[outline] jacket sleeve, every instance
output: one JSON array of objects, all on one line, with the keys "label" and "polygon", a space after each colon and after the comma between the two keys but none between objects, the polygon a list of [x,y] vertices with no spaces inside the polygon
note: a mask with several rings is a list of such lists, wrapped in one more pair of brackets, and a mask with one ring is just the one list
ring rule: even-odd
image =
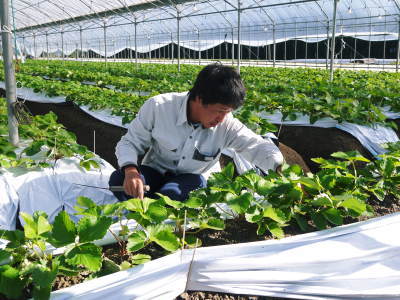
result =
[{"label": "jacket sleeve", "polygon": [[138,165],[138,157],[145,153],[146,149],[151,145],[151,140],[152,138],[151,133],[154,126],[155,112],[156,103],[153,98],[148,99],[140,109],[135,119],[129,124],[128,131],[121,139],[116,146],[116,154],[118,163],[121,168],[127,165],[133,164],[134,165]]},{"label": "jacket sleeve", "polygon": [[233,148],[236,152],[240,154],[247,160],[261,169],[266,172],[270,169],[275,170],[279,166],[283,164],[283,156],[279,149],[269,138],[265,139],[255,133],[238,120],[232,117],[228,122],[227,139],[226,148]]}]

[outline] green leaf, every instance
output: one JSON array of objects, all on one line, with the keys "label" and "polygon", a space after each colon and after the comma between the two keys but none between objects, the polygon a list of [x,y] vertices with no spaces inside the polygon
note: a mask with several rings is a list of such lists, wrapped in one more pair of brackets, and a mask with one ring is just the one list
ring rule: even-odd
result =
[{"label": "green leaf", "polygon": [[358,151],[354,151],[344,152],[340,151],[332,154],[331,155],[332,157],[344,159],[350,161],[358,161],[369,162],[371,161],[361,155]]},{"label": "green leaf", "polygon": [[328,224],[326,220],[323,215],[319,212],[311,212],[310,215],[312,220],[316,227],[320,230],[326,229],[328,225]]},{"label": "green leaf", "polygon": [[81,265],[85,266],[88,270],[93,271],[98,271],[101,267],[102,263],[101,248],[91,243],[87,243],[76,246],[69,251],[66,256],[66,261],[70,264],[78,266]]},{"label": "green leaf", "polygon": [[153,203],[154,204],[150,204],[148,208],[144,213],[153,221],[157,223],[159,223],[166,219],[167,219],[168,215],[167,209],[163,206]]},{"label": "green leaf", "polygon": [[145,246],[145,242],[147,241],[147,236],[145,232],[141,231],[134,231],[128,238],[127,249],[132,252],[133,252],[137,251],[141,249]]},{"label": "green leaf", "polygon": [[112,218],[104,216],[99,217],[91,216],[86,216],[79,220],[77,228],[80,242],[88,242],[97,240],[103,238],[112,223]]},{"label": "green leaf", "polygon": [[4,264],[2,263],[5,262],[9,261],[11,257],[11,253],[2,249],[0,249],[0,264]]},{"label": "green leaf", "polygon": [[315,196],[311,203],[314,206],[320,206],[324,207],[325,206],[329,207],[333,207],[333,203],[330,199],[328,195],[320,194],[316,196]]},{"label": "green leaf", "polygon": [[223,169],[221,172],[221,174],[222,174],[228,179],[232,179],[234,175],[234,164],[231,162],[229,162]]},{"label": "green leaf", "polygon": [[32,269],[31,267],[29,271],[31,274],[34,285],[39,286],[44,288],[46,287],[50,287],[51,289],[52,284],[55,279],[57,274],[57,270],[53,271],[49,269],[49,268],[36,263],[37,264],[33,264]]},{"label": "green leaf", "polygon": [[246,221],[252,223],[257,223],[262,220],[263,216],[263,212],[256,206],[251,206],[247,211],[245,215]]},{"label": "green leaf", "polygon": [[8,265],[3,265],[5,266],[0,266],[0,293],[4,294],[5,295],[9,298],[14,299],[20,298],[22,295],[23,288],[25,285],[25,280],[21,280],[19,275],[20,275],[18,270]]},{"label": "green leaf", "polygon": [[77,266],[73,266],[67,263],[65,255],[62,255],[55,257],[53,260],[54,263],[58,264],[58,273],[62,274],[66,276],[75,276],[79,274]]},{"label": "green leaf", "polygon": [[23,152],[24,152],[29,156],[35,155],[41,151],[41,147],[43,146],[45,142],[43,141],[34,141],[29,147],[25,148]]},{"label": "green leaf", "polygon": [[23,231],[19,230],[10,231],[4,230],[0,230],[0,238],[10,241],[11,242],[7,244],[7,248],[14,248],[19,246],[25,243],[25,234]]},{"label": "green leaf", "polygon": [[303,177],[298,180],[301,184],[302,184],[307,187],[315,190],[319,190],[320,187],[319,186],[317,182],[311,178],[307,177]]},{"label": "green leaf", "polygon": [[249,208],[251,201],[252,199],[253,201],[253,196],[249,192],[245,192],[247,193],[244,193],[239,196],[232,195],[228,200],[227,198],[227,203],[233,211],[234,211],[239,214],[245,213],[248,208]]},{"label": "green leaf", "polygon": [[284,232],[282,228],[276,223],[274,222],[270,222],[272,223],[268,223],[267,226],[268,230],[272,233],[272,235],[278,238],[279,239],[284,238]]},{"label": "green leaf", "polygon": [[287,220],[285,215],[281,210],[277,208],[273,208],[272,206],[269,206],[264,208],[263,216],[266,218],[269,218],[275,221],[280,224],[285,224]]},{"label": "green leaf", "polygon": [[173,230],[171,226],[163,225],[157,225],[155,226],[150,226],[147,228],[149,232],[149,239],[152,241],[156,243],[166,250],[171,252],[175,251],[179,248],[180,244],[179,243],[179,239],[172,233],[172,229]]},{"label": "green leaf", "polygon": [[190,197],[185,203],[184,201],[184,205],[189,208],[198,208],[202,206],[203,204],[203,202],[201,198],[197,197]]},{"label": "green leaf", "polygon": [[207,220],[207,222],[202,223],[201,228],[203,229],[210,228],[208,229],[220,230],[224,230],[225,226],[223,219],[211,218]]},{"label": "green leaf", "polygon": [[38,219],[37,223],[37,227],[38,235],[42,235],[44,233],[51,231],[52,228],[47,219],[43,216],[39,216]]},{"label": "green leaf", "polygon": [[262,195],[264,196],[269,194],[274,186],[274,184],[273,183],[262,178],[258,181],[257,182],[255,186],[257,194]]},{"label": "green leaf", "polygon": [[132,262],[134,265],[138,265],[143,264],[149,261],[151,261],[151,257],[150,255],[142,254],[137,254],[133,256],[132,257]]},{"label": "green leaf", "polygon": [[143,204],[141,200],[137,198],[133,198],[126,201],[124,201],[124,204],[125,208],[131,211],[138,212],[143,212],[144,210]]},{"label": "green leaf", "polygon": [[65,211],[61,211],[55,218],[53,225],[52,236],[54,240],[55,245],[53,246],[59,247],[67,245],[71,243],[75,242],[75,238],[77,234],[77,230],[75,224],[71,219],[69,215]]},{"label": "green leaf", "polygon": [[34,300],[46,300],[50,298],[50,294],[52,289],[52,286],[42,286],[34,285],[33,290],[33,296]]},{"label": "green leaf", "polygon": [[331,223],[337,225],[342,225],[343,223],[343,219],[341,215],[339,210],[334,208],[328,208],[330,209],[323,210],[322,213],[325,218]]},{"label": "green leaf", "polygon": [[168,196],[160,194],[161,193],[156,193],[164,202],[166,204],[176,209],[180,209],[180,208],[184,207],[184,203],[170,199]]},{"label": "green leaf", "polygon": [[201,247],[202,243],[202,241],[200,239],[193,235],[186,235],[185,238],[185,244],[190,248],[194,248]]},{"label": "green leaf", "polygon": [[294,217],[297,223],[302,231],[307,232],[309,230],[309,226],[307,221],[303,216],[299,214],[295,214]]},{"label": "green leaf", "polygon": [[358,214],[356,215],[360,215],[366,211],[366,203],[362,200],[352,195],[342,195],[340,198],[336,197],[337,200],[342,200],[341,204],[339,204],[343,207],[350,209],[355,212]]},{"label": "green leaf", "polygon": [[114,273],[115,273],[121,270],[120,266],[113,261],[107,258],[104,258],[102,262],[102,265],[100,271],[95,274],[99,277],[104,276]]},{"label": "green leaf", "polygon": [[25,223],[24,228],[25,237],[29,239],[34,239],[38,237],[37,226],[37,225],[32,216],[24,212],[20,212],[20,216],[21,216]]},{"label": "green leaf", "polygon": [[77,205],[87,208],[90,208],[96,206],[96,204],[89,198],[81,196],[80,195],[77,199]]},{"label": "green leaf", "polygon": [[132,264],[127,261],[123,261],[120,265],[120,270],[126,270],[132,267]]}]

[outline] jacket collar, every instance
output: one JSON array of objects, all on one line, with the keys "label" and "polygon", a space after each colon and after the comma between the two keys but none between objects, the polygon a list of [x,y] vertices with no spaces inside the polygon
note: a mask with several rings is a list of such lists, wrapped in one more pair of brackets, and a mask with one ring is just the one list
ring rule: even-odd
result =
[{"label": "jacket collar", "polygon": [[188,94],[187,94],[181,103],[178,114],[178,118],[176,124],[178,126],[183,125],[185,122],[188,123],[187,113],[189,97]]}]

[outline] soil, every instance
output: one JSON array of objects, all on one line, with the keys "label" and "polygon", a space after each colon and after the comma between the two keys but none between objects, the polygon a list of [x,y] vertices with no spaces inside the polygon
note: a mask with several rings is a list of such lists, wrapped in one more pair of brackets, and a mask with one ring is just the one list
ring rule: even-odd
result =
[{"label": "soil", "polygon": [[[336,151],[344,151],[357,150],[366,157],[372,158],[356,139],[349,134],[340,130],[331,128],[321,128],[301,126],[282,126],[279,138],[280,142],[279,147],[288,163],[300,164],[305,171],[317,171],[319,167],[310,160],[313,157],[320,157],[329,158],[330,154]],[[29,110],[35,115],[48,113],[52,111],[58,115],[58,121],[63,124],[70,131],[76,134],[78,143],[85,145],[93,151],[93,132],[96,131],[96,153],[117,168],[117,163],[114,153],[115,145],[125,133],[125,129],[104,123],[90,116],[71,103],[61,104],[44,104],[26,101]],[[211,246],[263,240],[273,238],[269,235],[260,236],[256,235],[256,226],[240,219],[226,221],[226,229],[222,231],[203,230],[198,237],[202,240],[204,246]],[[280,298],[240,295],[234,295],[221,293],[195,292],[190,291],[182,294],[175,300],[195,300],[200,299],[231,300],[259,300],[266,299],[273,300],[284,299]],[[400,210],[400,204],[391,199],[385,201],[372,203],[377,215],[386,215]],[[83,274],[76,277],[59,276],[53,289],[60,289],[84,281],[87,275]],[[121,261],[117,245],[104,247],[104,254],[112,260]],[[146,250],[146,254],[150,254],[153,259],[166,254],[159,247],[155,246]],[[285,227],[286,236],[303,233],[295,226]],[[230,160],[226,157],[222,157],[220,162],[224,165]],[[355,220],[347,220],[350,222]]]}]

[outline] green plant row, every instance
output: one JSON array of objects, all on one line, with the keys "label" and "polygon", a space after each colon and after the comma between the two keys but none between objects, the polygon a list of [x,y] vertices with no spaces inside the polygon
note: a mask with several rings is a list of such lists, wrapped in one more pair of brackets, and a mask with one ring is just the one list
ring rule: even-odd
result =
[{"label": "green plant row", "polygon": [[[381,107],[390,106],[393,111],[400,111],[399,103],[400,97],[400,75],[395,73],[355,71],[336,71],[334,83],[329,83],[328,74],[325,70],[308,69],[280,69],[249,67],[243,67],[241,73],[247,88],[247,102],[242,109],[247,117],[250,111],[254,116],[250,121],[237,115],[244,121],[257,127],[257,112],[265,112],[272,113],[278,110],[282,112],[285,119],[295,120],[297,112],[309,115],[312,123],[324,117],[329,117],[341,122],[345,121],[365,125],[380,124],[395,126],[386,122],[386,117],[381,111]],[[120,90],[129,91],[147,91],[153,94],[175,91],[184,91],[190,88],[200,67],[183,65],[180,73],[176,71],[176,66],[166,65],[140,65],[139,69],[133,65],[125,63],[109,64],[106,69],[102,63],[58,62],[32,61],[20,67],[20,71],[32,74],[81,81],[90,80],[105,85],[113,85]]]},{"label": "green plant row", "polygon": [[[51,165],[51,162],[64,157],[77,157],[80,162],[80,166],[87,170],[100,167],[95,158],[95,155],[84,146],[77,144],[75,135],[65,129],[63,125],[57,123],[57,116],[51,112],[45,115],[40,115],[32,117],[28,124],[23,124],[19,125],[19,136],[25,146],[18,150],[8,140],[8,129],[7,110],[6,103],[4,98],[0,98],[0,168],[22,167],[26,168],[47,167]],[[38,157],[33,157],[40,152],[42,154]]]},{"label": "green plant row", "polygon": [[[94,86],[84,85],[79,82],[69,81],[71,82],[62,82],[58,80],[46,80],[40,77],[18,73],[16,77],[18,87],[23,87],[32,88],[34,92],[38,93],[41,92],[50,97],[59,96],[64,96],[67,101],[71,101],[78,105],[87,105],[92,110],[98,110],[109,109],[113,115],[121,116],[124,124],[128,123],[133,119],[140,107],[147,98],[142,96],[132,95],[104,88]],[[0,73],[0,80],[4,80],[4,73]]]},{"label": "green plant row", "polygon": [[[187,201],[180,203],[160,194],[158,199],[132,199],[114,204],[98,205],[88,198],[78,197],[76,211],[82,217],[76,225],[64,211],[57,215],[53,224],[49,223],[45,214],[37,211],[33,216],[22,213],[21,215],[25,223],[24,231],[0,231],[1,237],[9,241],[7,247],[0,251],[0,261],[6,259],[10,262],[0,267],[0,293],[12,299],[21,298],[23,291],[31,293],[35,299],[48,299],[55,276],[62,275],[71,276],[83,271],[89,274],[89,279],[119,271],[147,261],[150,257],[137,252],[155,243],[169,253],[184,247],[197,247],[202,245],[196,234],[205,229],[222,230],[226,227],[221,214],[230,215],[234,218],[245,218],[248,222],[258,224],[257,234],[262,235],[268,232],[279,239],[284,236],[285,226],[297,226],[304,232],[323,229],[373,215],[373,208],[369,203],[376,201],[398,201],[400,196],[399,190],[400,180],[400,143],[388,145],[388,152],[375,161],[370,161],[356,152],[339,152],[332,154],[333,159],[317,158],[313,160],[321,165],[321,171],[315,174],[305,174],[298,165],[285,165],[281,174],[271,172],[266,176],[261,176],[251,171],[234,178],[234,168],[231,163],[219,173],[213,174],[208,183],[208,187],[191,192]],[[120,257],[124,260],[120,264],[110,261],[93,242],[103,237],[109,230],[118,242]],[[65,246],[66,250],[62,255],[55,257],[45,251],[47,243],[57,247]],[[113,220],[118,220],[121,228],[119,232],[112,232],[110,227]],[[130,220],[135,220],[139,226],[130,229],[126,223]],[[364,167],[356,168],[356,163],[363,163]],[[228,208],[221,207],[224,203]]]}]

